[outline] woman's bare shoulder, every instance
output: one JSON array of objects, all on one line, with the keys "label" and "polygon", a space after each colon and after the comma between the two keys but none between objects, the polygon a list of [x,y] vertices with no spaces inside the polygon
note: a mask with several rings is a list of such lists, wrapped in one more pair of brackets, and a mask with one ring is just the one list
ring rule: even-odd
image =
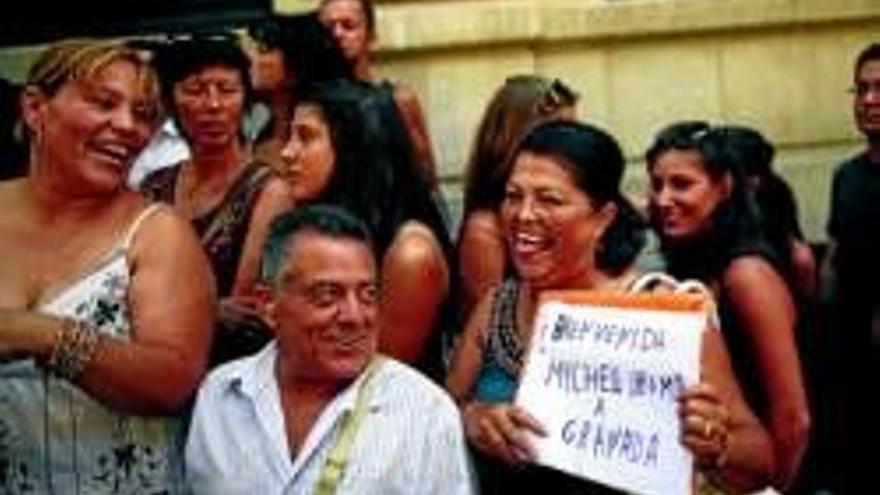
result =
[{"label": "woman's bare shoulder", "polygon": [[386,259],[392,258],[401,262],[414,263],[418,264],[433,259],[444,259],[441,245],[434,233],[423,223],[411,220],[403,223],[395,235],[386,255]]},{"label": "woman's bare shoulder", "polygon": [[442,248],[437,238],[428,227],[418,221],[407,221],[398,231],[383,258],[382,273],[387,282],[393,282],[416,287],[423,284],[430,284],[440,288],[445,291],[448,284],[451,268],[448,264]]},{"label": "woman's bare shoulder", "polygon": [[140,254],[167,255],[172,256],[189,256],[194,250],[201,251],[201,245],[193,227],[189,221],[181,216],[172,206],[162,203],[154,203],[147,205],[142,205],[136,217],[142,217],[137,225],[131,225],[131,248],[135,259]]},{"label": "woman's bare shoulder", "polygon": [[486,209],[478,209],[467,214],[463,221],[462,236],[470,234],[485,235],[489,235],[497,237],[501,237],[501,228],[500,221],[497,214],[493,211]]},{"label": "woman's bare shoulder", "polygon": [[23,193],[25,186],[25,179],[12,179],[14,180],[0,181],[0,223],[5,223],[4,220],[20,218],[24,204],[24,198]]},{"label": "woman's bare shoulder", "polygon": [[732,260],[724,272],[723,277],[723,282],[725,286],[731,289],[738,289],[747,290],[760,287],[769,282],[782,282],[781,276],[777,270],[771,263],[761,256],[757,255],[743,255]]}]

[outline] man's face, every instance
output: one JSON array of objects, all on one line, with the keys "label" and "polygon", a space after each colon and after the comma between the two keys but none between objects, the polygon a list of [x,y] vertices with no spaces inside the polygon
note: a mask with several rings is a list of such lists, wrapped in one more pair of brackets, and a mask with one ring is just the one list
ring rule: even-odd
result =
[{"label": "man's face", "polygon": [[880,136],[880,60],[869,60],[859,69],[854,82],[854,110],[856,123],[860,131],[867,136]]},{"label": "man's face", "polygon": [[368,245],[356,239],[332,237],[312,231],[301,231],[287,242],[286,256],[281,265],[274,301],[269,311],[276,324],[280,350],[287,363],[296,370],[297,377],[311,380],[341,382],[353,379],[362,371],[376,351],[377,343],[376,321],[378,292],[376,263]]}]

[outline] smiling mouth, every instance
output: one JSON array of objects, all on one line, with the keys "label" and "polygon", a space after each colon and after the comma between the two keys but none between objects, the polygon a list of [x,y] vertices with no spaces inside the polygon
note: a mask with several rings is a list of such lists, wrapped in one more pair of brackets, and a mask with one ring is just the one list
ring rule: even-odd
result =
[{"label": "smiling mouth", "polygon": [[514,254],[520,256],[528,257],[534,255],[547,249],[549,242],[544,236],[522,232],[516,232],[511,239],[511,247]]},{"label": "smiling mouth", "polygon": [[124,168],[132,159],[134,154],[133,151],[126,146],[115,143],[103,143],[99,144],[94,144],[90,146],[91,150],[104,161],[112,163],[115,166],[119,168]]},{"label": "smiling mouth", "polygon": [[335,347],[345,350],[353,350],[360,349],[367,340],[368,336],[366,333],[358,332],[352,333],[345,332],[343,335],[331,335],[327,337]]}]

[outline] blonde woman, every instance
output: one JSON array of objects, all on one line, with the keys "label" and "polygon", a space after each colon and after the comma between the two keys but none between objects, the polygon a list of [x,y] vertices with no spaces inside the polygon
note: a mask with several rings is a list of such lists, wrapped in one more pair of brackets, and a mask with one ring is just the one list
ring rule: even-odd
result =
[{"label": "blonde woman", "polygon": [[53,45],[34,63],[24,89],[22,115],[30,139],[29,176],[0,184],[0,345],[0,467],[0,493],[94,494],[159,492],[183,494],[179,415],[203,373],[215,314],[210,269],[189,224],[166,207],[152,205],[124,186],[129,166],[155,129],[158,104],[153,74],[136,52],[119,43],[76,40]]}]

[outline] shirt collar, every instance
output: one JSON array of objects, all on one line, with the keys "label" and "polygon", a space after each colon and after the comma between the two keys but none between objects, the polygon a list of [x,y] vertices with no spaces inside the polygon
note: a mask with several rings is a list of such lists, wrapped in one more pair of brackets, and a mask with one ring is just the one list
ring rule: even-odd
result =
[{"label": "shirt collar", "polygon": [[[228,388],[252,400],[256,400],[260,393],[270,386],[277,386],[275,374],[275,365],[278,355],[277,342],[274,340],[256,354],[240,361],[238,366],[231,371],[228,377]],[[356,401],[358,392],[366,376],[366,367],[353,382],[340,391],[332,402],[344,411],[349,411],[353,409]],[[380,387],[375,387],[370,399],[370,409],[376,409],[384,402]],[[372,379],[377,379],[382,370],[376,370]],[[389,359],[385,358],[386,364]]]},{"label": "shirt collar", "polygon": [[163,123],[161,127],[161,132],[167,135],[174,137],[180,137],[180,131],[177,126],[173,118],[167,118]]},{"label": "shirt collar", "polygon": [[241,360],[229,373],[227,383],[228,388],[241,394],[254,400],[259,393],[274,382],[274,367],[278,352],[277,343],[273,340],[256,354]]}]

